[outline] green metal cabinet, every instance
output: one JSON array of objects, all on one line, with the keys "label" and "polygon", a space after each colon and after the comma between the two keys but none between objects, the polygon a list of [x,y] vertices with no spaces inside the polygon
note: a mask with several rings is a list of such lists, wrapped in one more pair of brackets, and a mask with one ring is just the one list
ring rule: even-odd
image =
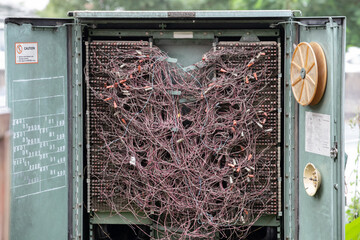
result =
[{"label": "green metal cabinet", "polygon": [[[93,239],[92,228],[98,224],[127,224],[123,217],[106,213],[88,214],[86,199],[86,139],[84,125],[86,119],[84,73],[86,42],[89,38],[100,39],[104,38],[113,39],[148,37],[167,43],[168,49],[186,64],[194,62],[197,57],[193,52],[199,51],[203,43],[218,38],[263,40],[271,37],[281,44],[281,91],[282,106],[279,110],[282,117],[281,174],[278,180],[281,186],[281,208],[278,215],[262,217],[255,225],[277,227],[277,239],[325,239],[344,239],[344,123],[343,112],[345,24],[345,17],[301,18],[299,11],[194,11],[120,12],[78,11],[70,12],[68,19],[6,18],[6,76],[8,92],[8,105],[12,110],[11,227],[11,239],[45,239]],[[325,52],[328,70],[327,86],[323,99],[315,106],[302,106],[296,103],[291,90],[290,75],[291,58],[296,44],[303,41],[308,42],[314,41],[319,43]],[[314,197],[307,196],[303,183],[303,169],[308,162],[312,162],[322,174],[322,185]],[[326,124],[321,144],[327,145],[320,154],[308,149],[308,145],[313,143],[311,128],[324,122],[309,124],[309,117],[321,118]],[[191,47],[185,48],[179,40],[174,38],[174,31],[190,31],[193,39]],[[148,218],[134,220],[132,214],[124,213],[129,221],[141,224],[151,224]]]}]

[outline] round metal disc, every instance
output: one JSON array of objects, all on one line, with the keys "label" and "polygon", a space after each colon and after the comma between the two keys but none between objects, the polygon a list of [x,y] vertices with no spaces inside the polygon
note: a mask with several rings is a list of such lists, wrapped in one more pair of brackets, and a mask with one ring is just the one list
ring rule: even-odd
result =
[{"label": "round metal disc", "polygon": [[298,103],[304,106],[309,105],[313,100],[315,96],[317,90],[318,80],[318,66],[316,56],[311,45],[305,42],[301,42],[296,48],[293,54],[292,58],[290,76],[291,74],[291,83],[292,89],[294,96]]},{"label": "round metal disc", "polygon": [[312,163],[308,163],[305,167],[304,169],[303,176],[303,182],[306,193],[310,196],[314,196],[318,190],[321,184],[321,175],[319,171]]}]

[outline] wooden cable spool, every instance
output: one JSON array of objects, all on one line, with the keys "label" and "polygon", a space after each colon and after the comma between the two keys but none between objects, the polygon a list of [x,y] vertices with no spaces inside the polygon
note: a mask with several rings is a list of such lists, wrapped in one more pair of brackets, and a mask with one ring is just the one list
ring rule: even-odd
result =
[{"label": "wooden cable spool", "polygon": [[321,99],[325,91],[326,84],[327,78],[327,68],[325,55],[323,50],[319,44],[315,42],[308,43],[306,42],[300,42],[297,46],[293,54],[291,64],[291,69],[290,73],[292,90],[295,98],[298,103],[304,106],[309,105],[314,105],[318,103]]}]

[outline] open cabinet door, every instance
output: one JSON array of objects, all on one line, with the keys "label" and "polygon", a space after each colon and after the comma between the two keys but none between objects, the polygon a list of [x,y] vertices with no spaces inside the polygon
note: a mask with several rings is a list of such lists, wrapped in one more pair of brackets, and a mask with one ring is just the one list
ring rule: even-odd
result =
[{"label": "open cabinet door", "polygon": [[[294,20],[298,22],[298,30],[299,42],[317,42],[323,50],[327,64],[322,66],[318,60],[318,72],[322,71],[327,66],[327,84],[322,98],[317,104],[304,106],[299,104],[299,116],[298,120],[299,126],[298,148],[299,154],[299,228],[299,239],[303,240],[312,239],[327,240],[344,238],[344,131],[343,104],[344,74],[345,18],[300,18]],[[302,56],[305,63],[307,54],[306,48]],[[314,187],[319,187],[315,193]],[[319,175],[321,175],[321,184]]]},{"label": "open cabinet door", "polygon": [[6,20],[6,74],[8,93],[8,106],[12,112],[11,128],[12,132],[11,203],[11,226],[10,239],[47,240],[62,240],[68,238],[69,177],[68,116],[68,60],[70,27],[66,25],[70,20],[21,19],[11,18]]}]

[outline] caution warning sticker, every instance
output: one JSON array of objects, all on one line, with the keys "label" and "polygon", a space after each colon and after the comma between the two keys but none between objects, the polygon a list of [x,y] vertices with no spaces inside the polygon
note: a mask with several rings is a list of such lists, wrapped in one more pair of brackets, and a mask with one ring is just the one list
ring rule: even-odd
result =
[{"label": "caution warning sticker", "polygon": [[18,64],[37,64],[38,62],[38,43],[36,42],[17,42],[19,43],[15,43],[15,63]]}]

